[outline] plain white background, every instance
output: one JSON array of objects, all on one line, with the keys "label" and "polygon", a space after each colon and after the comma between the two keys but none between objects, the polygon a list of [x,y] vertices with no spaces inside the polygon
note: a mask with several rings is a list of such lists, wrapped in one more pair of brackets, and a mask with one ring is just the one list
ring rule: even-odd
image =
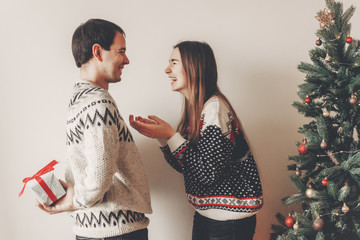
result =
[{"label": "plain white background", "polygon": [[[71,38],[76,26],[90,18],[103,18],[119,24],[127,33],[127,53],[131,62],[124,70],[122,82],[110,86],[110,92],[116,101],[125,120],[129,114],[142,115],[155,114],[167,120],[175,127],[180,116],[182,99],[180,95],[171,91],[169,78],[164,74],[173,45],[182,40],[197,40],[206,41],[213,47],[218,63],[219,78],[221,89],[229,98],[242,121],[255,152],[263,183],[265,205],[259,214],[255,240],[269,239],[271,223],[276,223],[275,215],[278,211],[286,214],[295,209],[283,206],[280,199],[295,192],[288,177],[291,172],[287,171],[288,157],[297,153],[295,142],[303,138],[297,133],[298,127],[309,121],[290,106],[297,99],[297,86],[303,82],[304,75],[296,70],[300,61],[309,61],[308,51],[315,47],[315,32],[320,26],[314,15],[325,7],[325,1],[319,0],[259,0],[255,1],[235,0],[188,0],[184,1],[162,0],[109,0],[105,1],[85,0],[72,1],[2,0],[0,9],[1,85],[0,103],[1,115],[0,134],[1,172],[0,177],[1,191],[0,204],[1,208],[0,227],[1,239],[14,240],[52,240],[74,239],[71,227],[72,221],[67,213],[49,216],[35,207],[34,195],[28,188],[22,197],[18,198],[23,178],[30,176],[53,159],[64,161],[66,111],[74,82],[80,77],[71,54]],[[193,210],[186,200],[182,177],[166,164],[155,140],[143,137],[132,130],[133,135],[143,158],[149,182],[154,213],[150,217],[149,235],[151,240],[190,240]],[[358,9],[351,21],[353,25],[352,37],[360,38],[360,13]],[[360,8],[359,0],[347,0],[343,2],[345,9],[352,4]],[[63,179],[63,163],[56,167],[55,174]]]}]

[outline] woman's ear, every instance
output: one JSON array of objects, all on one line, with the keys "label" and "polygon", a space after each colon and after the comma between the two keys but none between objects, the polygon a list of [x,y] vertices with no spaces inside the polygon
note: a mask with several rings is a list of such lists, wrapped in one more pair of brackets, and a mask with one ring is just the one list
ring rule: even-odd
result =
[{"label": "woman's ear", "polygon": [[93,56],[94,57],[101,62],[102,62],[102,55],[101,57],[102,47],[98,44],[94,44],[92,48],[92,52]]}]

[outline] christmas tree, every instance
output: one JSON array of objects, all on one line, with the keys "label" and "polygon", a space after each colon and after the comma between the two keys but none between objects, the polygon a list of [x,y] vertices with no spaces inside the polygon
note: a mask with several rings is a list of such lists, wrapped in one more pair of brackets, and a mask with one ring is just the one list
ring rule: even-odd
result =
[{"label": "christmas tree", "polygon": [[284,205],[302,208],[301,212],[289,212],[288,216],[277,214],[280,225],[273,225],[271,239],[282,240],[288,239],[303,240],[349,240],[360,239],[360,144],[359,140],[360,128],[360,77],[360,51],[359,41],[352,38],[350,34],[351,28],[349,21],[356,9],[352,6],[345,11],[342,3],[331,0],[326,0],[326,8],[318,12],[316,18],[321,24],[316,34],[317,38],[314,48],[308,52],[312,63],[300,63],[297,68],[306,75],[303,84],[299,85],[298,95],[301,100],[292,104],[303,116],[311,118],[310,122],[299,128],[299,132],[303,137],[302,141],[297,143],[299,154],[288,158],[293,163],[287,167],[292,173],[290,177],[292,182],[299,191],[298,193],[283,199]]}]

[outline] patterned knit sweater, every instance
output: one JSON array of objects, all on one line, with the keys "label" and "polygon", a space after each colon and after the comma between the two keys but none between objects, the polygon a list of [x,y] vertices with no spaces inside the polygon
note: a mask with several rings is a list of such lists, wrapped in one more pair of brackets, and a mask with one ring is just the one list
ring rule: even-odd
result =
[{"label": "patterned knit sweater", "polygon": [[161,148],[168,163],[176,170],[184,175],[186,195],[189,201],[196,210],[202,215],[215,220],[232,220],[248,217],[256,213],[263,205],[262,189],[256,164],[248,145],[227,104],[221,99],[215,96],[207,101],[201,114],[201,123],[200,138],[197,144],[191,144],[188,140],[177,133],[167,141],[167,145]]},{"label": "patterned knit sweater", "polygon": [[107,91],[87,81],[83,81],[75,84],[73,96],[69,105],[67,123],[67,164],[65,176],[67,183],[73,185],[75,193],[73,203],[79,210],[70,213],[74,220],[74,233],[79,236],[95,238],[100,238],[120,235],[146,228],[150,221],[144,214],[152,213],[150,201],[148,186],[143,165],[131,134],[119,112],[114,100]]}]

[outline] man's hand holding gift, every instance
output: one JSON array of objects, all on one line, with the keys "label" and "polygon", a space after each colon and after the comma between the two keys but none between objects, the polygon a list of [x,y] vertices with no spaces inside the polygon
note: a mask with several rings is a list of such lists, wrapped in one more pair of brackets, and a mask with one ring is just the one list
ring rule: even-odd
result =
[{"label": "man's hand holding gift", "polygon": [[31,188],[37,199],[37,206],[44,211],[50,214],[54,214],[66,211],[72,211],[76,209],[73,204],[72,199],[73,201],[74,191],[73,186],[68,185],[63,181],[56,178],[53,172],[55,166],[58,162],[54,160],[40,170],[34,175],[31,177],[24,178],[23,181],[24,185],[21,192],[19,193],[19,197],[23,194],[26,184],[30,185]]},{"label": "man's hand holding gift", "polygon": [[75,207],[73,204],[74,188],[63,181],[59,180],[66,192],[66,195],[64,196],[56,202],[55,201],[55,205],[50,206],[46,204],[41,204],[38,200],[37,206],[42,210],[50,214],[55,214],[63,212],[73,211],[77,209]]}]

